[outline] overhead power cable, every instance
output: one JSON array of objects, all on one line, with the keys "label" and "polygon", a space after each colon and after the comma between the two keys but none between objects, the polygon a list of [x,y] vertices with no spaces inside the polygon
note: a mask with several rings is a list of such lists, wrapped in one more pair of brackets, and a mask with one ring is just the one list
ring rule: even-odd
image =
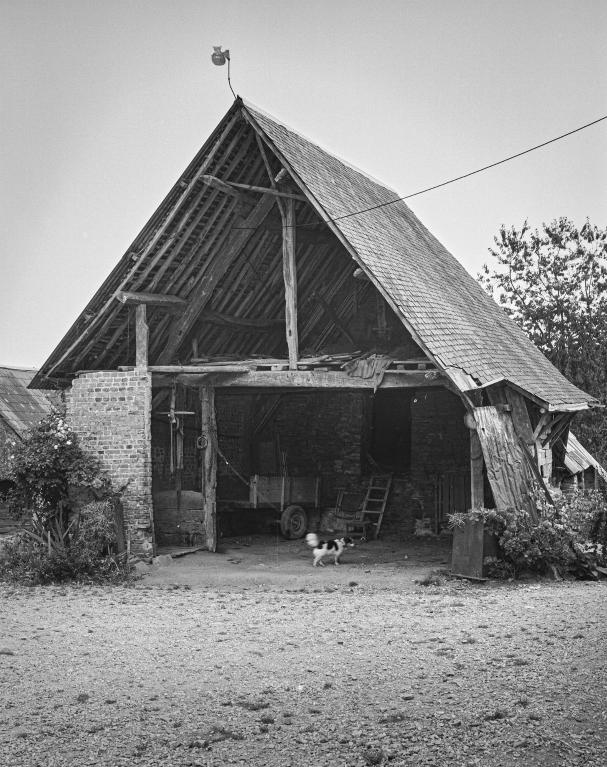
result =
[{"label": "overhead power cable", "polygon": [[[398,197],[376,205],[361,209],[339,216],[323,219],[323,223],[331,223],[356,216],[410,199],[467,178],[503,164],[561,140],[606,120],[606,115],[560,135],[512,155],[477,169],[406,195]],[[315,223],[308,224],[296,224],[294,228],[304,228],[318,225]],[[232,227],[236,229],[257,229],[258,227]]]},{"label": "overhead power cable", "polygon": [[358,215],[384,207],[409,199],[467,178],[525,155],[565,138],[601,122],[607,119],[607,115],[544,142],[495,162],[472,171],[426,188],[410,194],[373,206],[329,219],[327,221],[335,221],[340,220]]}]

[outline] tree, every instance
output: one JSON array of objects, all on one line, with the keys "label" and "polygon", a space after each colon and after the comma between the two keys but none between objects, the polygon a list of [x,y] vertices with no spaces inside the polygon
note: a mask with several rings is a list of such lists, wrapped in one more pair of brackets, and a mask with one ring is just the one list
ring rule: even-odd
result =
[{"label": "tree", "polygon": [[[488,249],[495,262],[492,268],[485,264],[478,279],[485,289],[496,299],[559,370],[577,386],[603,402],[607,401],[607,230],[594,226],[587,220],[579,230],[571,220],[562,217],[533,231],[525,220],[521,229],[501,227],[493,248]],[[583,416],[575,429],[601,461],[607,460],[607,417],[601,411]]]}]

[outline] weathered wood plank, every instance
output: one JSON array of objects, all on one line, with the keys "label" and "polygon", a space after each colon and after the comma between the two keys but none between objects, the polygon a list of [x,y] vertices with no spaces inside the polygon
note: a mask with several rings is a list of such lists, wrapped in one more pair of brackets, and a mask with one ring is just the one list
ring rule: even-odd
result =
[{"label": "weathered wood plank", "polygon": [[270,194],[282,198],[307,202],[307,198],[302,195],[281,191],[275,188],[271,188],[235,182],[227,182],[213,176],[203,175],[201,179],[205,184],[232,196],[240,196],[239,190],[264,194]]},{"label": "weathered wood plank", "polygon": [[530,418],[524,397],[518,391],[508,386],[505,389],[505,395],[508,403],[511,409],[513,425],[517,434],[524,442],[533,453],[534,442],[535,442]]},{"label": "weathered wood plank", "polygon": [[212,296],[213,290],[246,245],[257,227],[269,213],[276,202],[269,196],[264,196],[246,219],[242,228],[235,231],[227,246],[215,257],[212,268],[203,277],[190,299],[182,316],[172,332],[164,349],[159,355],[158,364],[164,364],[169,363],[190,329]]},{"label": "weathered wood plank", "polygon": [[296,232],[295,228],[296,222],[294,201],[290,199],[285,202],[284,207],[285,211],[283,221],[283,273],[285,288],[285,316],[287,341],[289,361],[289,367],[293,370],[297,369],[298,355],[297,304],[297,280],[295,255],[296,247]]},{"label": "weathered wood plank", "polygon": [[358,344],[346,326],[341,321],[331,304],[327,301],[316,291],[314,291],[312,296],[320,305],[327,316],[339,330],[342,334],[354,347]]},{"label": "weathered wood plank", "polygon": [[484,507],[484,478],[483,474],[484,460],[482,446],[476,429],[470,429],[470,454],[471,490],[471,508],[476,509]]},{"label": "weathered wood plank", "polygon": [[[208,154],[197,171],[172,206],[167,216],[151,237],[141,252],[137,254],[126,275],[121,282],[121,286],[126,286],[131,278],[138,270],[145,259],[153,249],[177,215],[201,176],[211,164],[220,148],[239,118],[237,114],[232,117],[222,133],[215,141]],[[78,335],[68,348],[50,368],[47,374],[48,379],[52,374],[92,330],[105,315],[106,311],[111,305],[115,299],[113,294]]]},{"label": "weathered wood plank", "polygon": [[191,373],[207,374],[211,373],[226,374],[248,373],[250,369],[243,365],[228,365],[215,365],[211,364],[207,365],[155,365],[149,366],[149,370],[153,373],[178,374],[183,373]]},{"label": "weathered wood plank", "polygon": [[148,352],[149,330],[146,317],[146,303],[141,303],[136,306],[136,368],[147,368],[148,364]]},{"label": "weathered wood plank", "polygon": [[452,554],[452,574],[477,579],[481,579],[483,575],[483,559],[484,525],[482,521],[475,521],[469,520],[464,528],[455,528],[453,537]]},{"label": "weathered wood plank", "polygon": [[201,316],[201,319],[206,322],[244,332],[255,332],[273,330],[279,327],[283,327],[285,322],[284,318],[280,319],[243,317],[205,310]]},{"label": "weathered wood plank", "polygon": [[[340,371],[303,370],[263,371],[250,370],[228,374],[225,366],[217,366],[212,369],[190,366],[150,366],[150,370],[154,373],[154,385],[164,385],[165,381],[171,382],[173,376],[186,385],[199,385],[203,379],[206,383],[211,379],[214,386],[224,388],[278,388],[341,389],[375,389],[376,385],[374,379],[365,379],[348,375]],[[446,379],[440,377],[430,380],[423,371],[386,371],[378,388],[382,389],[397,388],[424,388],[444,386]]]},{"label": "weathered wood plank", "polygon": [[216,486],[217,468],[217,428],[216,421],[214,388],[205,386],[200,387],[202,451],[202,476],[203,518],[207,549],[212,552],[216,552],[217,542]]},{"label": "weathered wood plank", "polygon": [[115,298],[122,303],[128,305],[135,305],[144,304],[163,307],[174,310],[179,310],[185,308],[186,300],[174,295],[168,295],[153,293],[126,291],[119,291],[115,294]]},{"label": "weathered wood plank", "polygon": [[535,494],[536,488],[525,451],[515,432],[510,413],[503,412],[492,406],[474,408],[474,417],[477,424],[477,432],[482,448],[487,470],[487,474],[493,493],[496,506],[499,510],[514,509],[523,509],[528,511],[535,520],[537,516]]}]

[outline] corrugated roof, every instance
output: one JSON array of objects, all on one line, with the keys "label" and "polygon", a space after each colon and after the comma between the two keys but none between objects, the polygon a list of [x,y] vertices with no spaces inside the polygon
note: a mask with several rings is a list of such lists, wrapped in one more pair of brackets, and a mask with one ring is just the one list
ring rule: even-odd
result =
[{"label": "corrugated roof", "polygon": [[35,369],[27,368],[0,367],[0,416],[18,436],[23,437],[28,430],[35,426],[50,410],[51,404],[46,394],[39,390],[27,388],[37,371]]},{"label": "corrugated roof", "polygon": [[403,201],[351,216],[355,212],[395,200],[394,192],[301,136],[250,104],[245,104],[249,114],[313,196],[350,246],[351,253],[393,301],[399,314],[410,324],[428,350],[441,366],[461,370],[481,385],[498,378],[507,378],[531,394],[552,405],[583,405],[596,400],[572,384],[559,372],[464,268],[425,227]]},{"label": "corrugated roof", "polygon": [[602,466],[581,444],[571,431],[568,436],[567,443],[565,447],[565,455],[564,462],[566,467],[571,474],[576,474],[586,470],[591,467],[595,468],[597,472],[603,480],[607,481],[607,472]]}]

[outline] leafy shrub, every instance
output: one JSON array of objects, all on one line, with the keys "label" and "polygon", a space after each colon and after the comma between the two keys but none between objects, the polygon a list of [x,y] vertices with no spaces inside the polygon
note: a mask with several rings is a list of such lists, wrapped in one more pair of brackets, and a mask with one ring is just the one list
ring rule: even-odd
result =
[{"label": "leafy shrub", "polygon": [[69,506],[71,494],[77,489],[85,488],[100,498],[111,494],[111,487],[108,479],[102,471],[98,459],[82,450],[77,434],[68,427],[64,407],[57,407],[34,428],[20,444],[12,443],[13,451],[9,456],[9,478],[15,484],[8,494],[8,499],[12,509],[18,514],[27,509],[36,513],[40,519],[56,515],[61,509]]},{"label": "leafy shrub", "polygon": [[[69,523],[69,545],[62,545],[47,534],[46,540],[40,533],[40,523],[35,521],[32,530],[25,530],[9,539],[0,550],[0,578],[29,585],[45,584],[70,580],[86,581],[121,580],[128,576],[129,569],[124,554],[118,554],[115,550],[116,543],[112,501],[108,500],[101,502],[92,502],[85,507]],[[60,529],[60,535],[64,541],[68,539],[65,529]]]},{"label": "leafy shrub", "polygon": [[494,577],[516,577],[526,570],[545,574],[553,566],[560,572],[570,571],[582,577],[592,575],[595,566],[607,564],[607,503],[602,493],[594,491],[556,498],[554,504],[538,503],[538,519],[534,520],[526,510],[515,510],[475,509],[465,514],[461,513],[450,515],[450,527],[463,526],[468,519],[483,521],[487,532],[495,536],[498,546],[498,556],[487,559],[488,573]]},{"label": "leafy shrub", "polygon": [[75,433],[68,427],[63,408],[55,408],[19,445],[13,444],[9,467],[13,485],[6,495],[14,515],[25,521],[25,529],[20,535],[5,543],[0,553],[0,577],[33,584],[75,579],[90,579],[125,576],[126,570],[125,556],[116,554],[116,536],[113,507],[119,496],[112,488],[97,459],[83,450]]}]

